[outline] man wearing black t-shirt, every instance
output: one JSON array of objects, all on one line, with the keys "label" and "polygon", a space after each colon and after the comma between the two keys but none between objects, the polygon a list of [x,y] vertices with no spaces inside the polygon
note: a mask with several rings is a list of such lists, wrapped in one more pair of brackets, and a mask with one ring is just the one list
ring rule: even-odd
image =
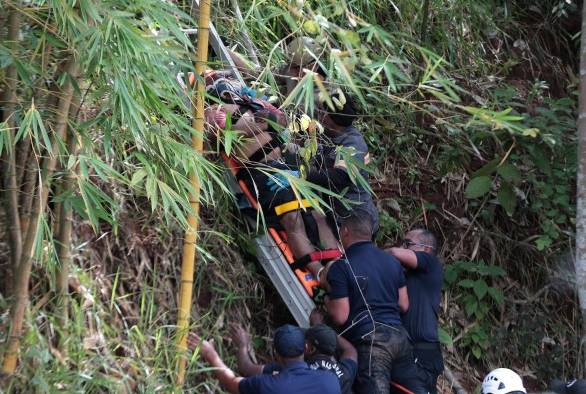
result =
[{"label": "man wearing black t-shirt", "polygon": [[355,392],[359,394],[388,394],[390,390],[391,380],[407,388],[417,394],[425,392],[418,379],[408,335],[401,323],[400,313],[408,309],[409,303],[405,278],[402,268],[395,258],[376,247],[372,241],[372,220],[360,209],[356,209],[342,220],[340,231],[341,240],[345,250],[345,257],[333,263],[327,274],[327,280],[331,287],[326,305],[330,316],[335,323],[341,326],[342,335],[355,346],[358,354],[358,374],[354,387]]},{"label": "man wearing black t-shirt", "polygon": [[402,321],[409,334],[413,344],[413,352],[418,370],[418,376],[426,389],[433,394],[437,393],[437,379],[444,369],[443,359],[438,336],[438,316],[440,305],[443,280],[443,267],[436,255],[437,243],[435,236],[429,231],[424,229],[415,229],[406,234],[401,246],[387,249],[389,253],[397,259],[406,270],[406,280],[410,304],[408,311],[402,317]]},{"label": "man wearing black t-shirt", "polygon": [[[305,347],[304,358],[310,370],[328,371],[335,375],[338,380],[342,394],[352,394],[352,388],[357,372],[357,358],[356,351],[352,344],[343,338],[338,336],[333,329],[324,324],[319,324],[312,318],[317,315],[312,312],[311,327],[305,331]],[[249,354],[250,348],[250,336],[240,325],[232,325],[232,338],[238,348],[237,356],[238,368],[242,376],[267,375],[275,375],[280,373],[283,367],[280,363],[257,364],[252,361]],[[337,349],[340,353],[339,360],[335,357]]]},{"label": "man wearing black t-shirt", "polygon": [[[317,324],[315,310],[310,317],[310,321],[312,325],[305,333],[306,346],[305,359],[311,369],[322,370],[328,370],[335,374],[339,380],[342,394],[352,394],[352,388],[357,372],[357,352],[353,345],[348,341],[342,337],[337,335],[335,331],[327,325],[323,324],[323,320]],[[334,357],[339,350],[339,358]]]}]

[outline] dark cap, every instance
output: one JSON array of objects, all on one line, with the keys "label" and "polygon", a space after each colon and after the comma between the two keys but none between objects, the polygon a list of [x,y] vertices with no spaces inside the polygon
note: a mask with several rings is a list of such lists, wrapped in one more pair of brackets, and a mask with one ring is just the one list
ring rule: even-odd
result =
[{"label": "dark cap", "polygon": [[566,382],[559,380],[555,380],[551,383],[550,390],[556,393],[561,394],[582,394],[586,393],[586,379],[579,379],[575,380]]},{"label": "dark cap", "polygon": [[335,331],[328,326],[323,324],[319,324],[312,327],[306,330],[305,335],[305,340],[316,348],[318,352],[329,356],[333,356],[335,354],[337,345],[337,335]]},{"label": "dark cap", "polygon": [[289,324],[279,327],[274,334],[274,346],[277,353],[280,357],[290,358],[297,357],[303,354],[305,346],[305,339],[304,334],[301,328]]}]

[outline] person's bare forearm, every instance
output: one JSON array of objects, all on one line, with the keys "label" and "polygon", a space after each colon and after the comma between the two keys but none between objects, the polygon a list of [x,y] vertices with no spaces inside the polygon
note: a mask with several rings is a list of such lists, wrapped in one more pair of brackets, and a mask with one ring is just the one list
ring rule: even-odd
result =
[{"label": "person's bare forearm", "polygon": [[246,377],[261,374],[263,370],[263,365],[260,365],[253,362],[250,356],[248,348],[243,346],[238,348],[237,355],[237,359],[238,369],[241,375]]},{"label": "person's bare forearm", "polygon": [[217,353],[211,357],[207,359],[208,363],[214,368],[213,374],[218,380],[222,386],[226,388],[230,393],[234,394],[238,394],[238,383],[243,379],[238,377],[229,367],[227,367]]},{"label": "person's bare forearm", "polygon": [[417,257],[415,253],[411,250],[403,248],[394,247],[384,250],[393,256],[398,259],[402,266],[408,269],[417,269]]}]

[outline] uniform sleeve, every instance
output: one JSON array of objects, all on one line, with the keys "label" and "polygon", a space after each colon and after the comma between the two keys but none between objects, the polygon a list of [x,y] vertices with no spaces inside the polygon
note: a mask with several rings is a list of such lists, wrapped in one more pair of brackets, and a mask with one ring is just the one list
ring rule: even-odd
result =
[{"label": "uniform sleeve", "polygon": [[239,385],[239,394],[256,394],[260,392],[261,388],[261,380],[264,375],[257,375],[242,379],[240,382]]},{"label": "uniform sleeve", "polygon": [[358,367],[357,362],[351,359],[344,359],[340,361],[340,364],[344,370],[344,374],[347,374],[348,378],[353,382],[357,374]]},{"label": "uniform sleeve", "polygon": [[331,288],[329,295],[331,299],[338,299],[350,296],[349,295],[349,285],[345,269],[346,260],[339,260],[333,264],[329,270],[327,276],[327,280]]},{"label": "uniform sleeve", "polygon": [[424,272],[429,272],[430,269],[434,262],[434,256],[428,253],[418,251],[416,252],[415,252],[417,260],[417,265],[416,270]]},{"label": "uniform sleeve", "polygon": [[[353,148],[354,151],[352,155],[352,159],[365,165],[368,165],[370,160],[367,146],[365,141],[363,137],[358,130],[347,137],[344,141],[342,145],[345,148]],[[335,168],[341,168],[345,170],[347,165],[342,155],[336,159]]]},{"label": "uniform sleeve", "polygon": [[400,264],[398,264],[397,267],[397,288],[399,289],[405,286],[406,286],[406,279],[403,268],[402,268]]}]

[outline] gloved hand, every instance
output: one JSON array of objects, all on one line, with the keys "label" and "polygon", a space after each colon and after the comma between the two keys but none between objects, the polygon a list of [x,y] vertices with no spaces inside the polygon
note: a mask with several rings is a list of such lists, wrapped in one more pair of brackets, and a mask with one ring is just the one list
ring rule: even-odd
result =
[{"label": "gloved hand", "polygon": [[255,99],[257,94],[256,90],[246,86],[243,86],[241,90],[241,95],[251,97],[249,98]]},{"label": "gloved hand", "polygon": [[[275,173],[268,177],[266,184],[271,192],[275,192],[283,190],[290,187],[290,183],[288,179],[284,175],[280,173]],[[299,178],[299,171],[295,170],[284,170],[283,172],[295,177]]]}]

